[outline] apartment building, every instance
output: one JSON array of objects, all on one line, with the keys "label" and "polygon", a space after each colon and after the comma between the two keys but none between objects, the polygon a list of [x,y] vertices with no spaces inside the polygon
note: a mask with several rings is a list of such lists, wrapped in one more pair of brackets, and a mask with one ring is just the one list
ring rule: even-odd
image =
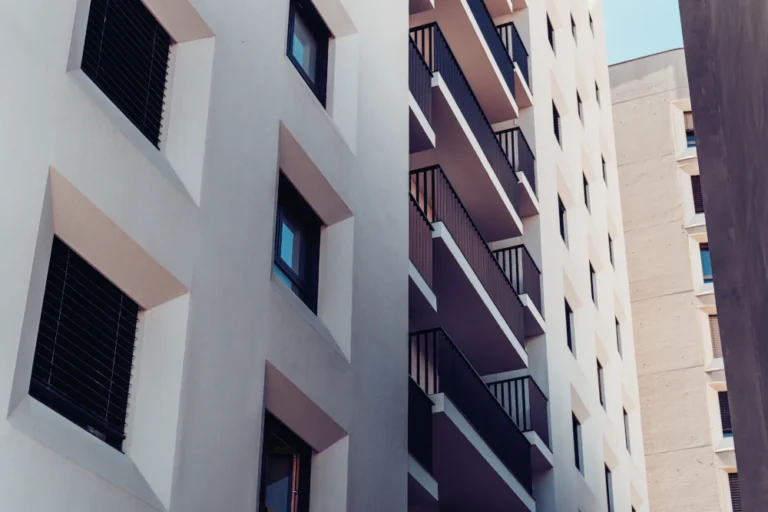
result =
[{"label": "apartment building", "polygon": [[0,88],[6,100],[0,120],[3,137],[0,215],[4,244],[0,316],[0,511],[352,511],[407,509],[407,251],[407,3],[324,0],[235,1],[229,0],[35,0],[4,3],[0,23],[3,62],[16,73],[2,73]]},{"label": "apartment building", "polygon": [[713,277],[707,229],[707,206],[702,193],[695,127],[696,111],[692,111],[684,50],[678,49],[610,66],[610,73],[629,276],[650,502],[653,511],[701,510],[730,512],[742,511],[728,395],[715,294],[721,283]]},{"label": "apartment building", "polygon": [[557,0],[410,0],[409,82],[410,96],[409,438],[409,510],[494,510],[580,512],[648,511],[648,505],[623,230],[600,2]]}]

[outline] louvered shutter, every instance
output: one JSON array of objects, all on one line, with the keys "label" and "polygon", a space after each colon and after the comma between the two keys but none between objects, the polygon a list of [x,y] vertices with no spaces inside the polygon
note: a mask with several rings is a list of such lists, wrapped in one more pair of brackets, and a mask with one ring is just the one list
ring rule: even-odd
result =
[{"label": "louvered shutter", "polygon": [[124,436],[137,323],[138,305],[59,239],[54,238],[45,290],[31,379],[29,394],[71,421],[117,449],[121,449]]},{"label": "louvered shutter", "polygon": [[700,175],[695,175],[691,177],[692,190],[694,205],[695,213],[704,213],[704,205],[701,184]]},{"label": "louvered shutter", "polygon": [[728,392],[718,392],[719,398],[720,412],[723,434],[732,434],[732,429],[730,411],[728,397]]},{"label": "louvered shutter", "polygon": [[729,484],[731,497],[732,508],[733,512],[743,512],[741,501],[739,481],[738,477],[738,473],[728,473],[729,480]]},{"label": "louvered shutter", "polygon": [[163,113],[170,47],[173,42],[170,36],[140,0],[91,0],[81,67],[83,71],[147,138],[157,147],[159,144]]},{"label": "louvered shutter", "polygon": [[723,356],[720,333],[719,328],[719,324],[717,315],[710,315],[709,318],[709,322],[713,354],[713,358],[722,358]]}]

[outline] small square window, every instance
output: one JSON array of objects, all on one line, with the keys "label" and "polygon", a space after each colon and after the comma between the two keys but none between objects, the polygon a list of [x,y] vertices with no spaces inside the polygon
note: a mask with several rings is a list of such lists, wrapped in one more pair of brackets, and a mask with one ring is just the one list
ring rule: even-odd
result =
[{"label": "small square window", "polygon": [[553,121],[554,133],[556,138],[558,142],[562,148],[561,131],[561,120],[559,112],[554,102],[552,103],[553,115]]},{"label": "small square window", "polygon": [[306,443],[270,413],[266,412],[264,427],[262,454],[262,472],[259,510],[282,512],[308,512],[310,487],[312,450]]},{"label": "small square window", "polygon": [[554,53],[556,51],[555,36],[555,32],[550,18],[548,14],[546,19],[547,23],[547,28],[548,40]]},{"label": "small square window", "polygon": [[322,225],[321,220],[287,178],[281,173],[279,183],[277,219],[274,254],[274,272],[313,312],[317,312],[317,294],[319,263],[320,232]]},{"label": "small square window", "polygon": [[325,106],[326,98],[329,40],[332,36],[326,24],[310,0],[291,0],[289,17],[287,51],[287,55],[321,103]]}]

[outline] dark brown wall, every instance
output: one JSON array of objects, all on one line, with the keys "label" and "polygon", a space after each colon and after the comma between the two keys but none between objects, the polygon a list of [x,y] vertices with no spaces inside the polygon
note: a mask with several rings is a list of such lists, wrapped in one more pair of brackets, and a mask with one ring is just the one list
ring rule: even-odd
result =
[{"label": "dark brown wall", "polygon": [[679,0],[696,133],[717,304],[731,408],[742,498],[745,511],[758,512],[768,510],[768,151],[768,2],[764,0]]}]

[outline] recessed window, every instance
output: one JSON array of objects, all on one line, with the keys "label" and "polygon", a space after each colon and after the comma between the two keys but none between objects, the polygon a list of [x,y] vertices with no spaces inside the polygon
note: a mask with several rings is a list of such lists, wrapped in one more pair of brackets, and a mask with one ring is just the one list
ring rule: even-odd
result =
[{"label": "recessed window", "polygon": [[728,476],[732,507],[732,512],[743,512],[742,503],[740,492],[738,473],[729,473]]},{"label": "recessed window", "polygon": [[728,395],[728,391],[721,391],[723,392],[718,392],[718,396],[720,409],[720,414],[722,426],[722,430],[724,437],[728,437],[733,435]]},{"label": "recessed window", "polygon": [[319,259],[320,233],[322,222],[310,206],[285,176],[280,174],[278,197],[278,205],[274,257],[274,272],[313,312],[317,312],[317,295]]},{"label": "recessed window", "polygon": [[623,409],[623,417],[625,436],[625,442],[627,451],[631,453],[631,442],[630,438],[629,419],[626,409]]},{"label": "recessed window", "polygon": [[553,101],[552,107],[553,111],[553,121],[554,133],[558,142],[562,147],[561,132],[561,120],[559,112],[556,106]]},{"label": "recessed window", "polygon": [[595,82],[595,86],[596,100],[599,106],[601,104],[600,89],[597,83],[598,82]]},{"label": "recessed window", "polygon": [[702,269],[704,283],[712,283],[713,279],[711,259],[710,251],[709,247],[707,243],[701,243],[700,246],[700,254]]},{"label": "recessed window", "polygon": [[609,260],[612,266],[615,266],[614,259],[613,243],[612,238],[609,233],[608,238],[608,239]]},{"label": "recessed window", "polygon": [[291,0],[289,16],[287,51],[288,56],[321,103],[325,105],[326,100],[329,41],[332,35],[322,18],[310,0]]},{"label": "recessed window", "polygon": [[602,365],[598,359],[597,361],[597,370],[598,390],[600,403],[605,410],[606,408],[605,384],[604,379],[604,370]]},{"label": "recessed window", "polygon": [[577,28],[576,23],[574,19],[573,14],[571,14],[570,18],[572,34],[575,42],[578,44],[577,32]]},{"label": "recessed window", "polygon": [[713,358],[722,358],[723,354],[720,333],[719,328],[718,315],[709,315],[709,322],[711,341],[713,354]]},{"label": "recessed window", "polygon": [[568,242],[567,223],[567,212],[565,206],[562,201],[560,197],[558,197],[559,219],[559,227],[561,236],[567,247]]},{"label": "recessed window", "polygon": [[159,146],[163,114],[170,48],[174,41],[140,0],[91,0],[81,65],[82,70],[113,103],[141,132],[155,147]]},{"label": "recessed window", "polygon": [[605,465],[605,477],[607,508],[608,512],[614,512],[614,500],[613,496],[612,473],[606,464]]},{"label": "recessed window", "polygon": [[692,193],[695,213],[704,213],[704,209],[703,196],[702,192],[700,175],[691,176]]},{"label": "recessed window", "polygon": [[598,301],[597,278],[595,270],[591,263],[589,264],[590,278],[590,283],[591,293],[592,299],[597,307]]},{"label": "recessed window", "polygon": [[583,103],[580,95],[577,90],[576,94],[577,102],[577,110],[580,121],[584,124],[583,107]]},{"label": "recessed window", "polygon": [[555,32],[550,18],[548,14],[546,19],[547,23],[547,28],[548,40],[554,53],[556,51],[555,36]]},{"label": "recessed window", "polygon": [[259,511],[290,512],[309,512],[309,498],[312,450],[304,441],[268,412],[265,416],[262,461],[262,473]]},{"label": "recessed window", "polygon": [[575,333],[574,314],[567,300],[566,299],[565,304],[566,337],[567,345],[570,351],[575,354]]},{"label": "recessed window", "polygon": [[56,236],[53,243],[47,277],[29,392],[31,396],[117,450],[121,450],[124,438],[139,306],[103,275]]},{"label": "recessed window", "polygon": [[686,143],[688,148],[696,148],[696,140],[694,126],[693,116],[691,111],[684,112],[684,117],[686,137]]},{"label": "recessed window", "polygon": [[607,166],[606,161],[603,155],[601,155],[601,165],[603,178],[605,183],[607,184]]},{"label": "recessed window", "polygon": [[583,188],[584,198],[585,204],[588,210],[591,210],[590,205],[590,196],[589,183],[587,179],[585,174],[583,174]]},{"label": "recessed window", "polygon": [[582,442],[581,425],[575,414],[572,414],[572,430],[575,462],[575,464],[580,473],[584,474],[584,470],[582,448]]},{"label": "recessed window", "polygon": [[621,332],[621,326],[619,321],[618,318],[615,318],[615,329],[617,348],[619,355],[623,357],[623,352]]}]

